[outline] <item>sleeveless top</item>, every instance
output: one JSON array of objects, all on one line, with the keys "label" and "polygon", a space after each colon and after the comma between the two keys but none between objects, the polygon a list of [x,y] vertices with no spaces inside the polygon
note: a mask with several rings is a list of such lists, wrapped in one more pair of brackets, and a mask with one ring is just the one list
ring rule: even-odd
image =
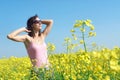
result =
[{"label": "sleeveless top", "polygon": [[47,66],[48,62],[47,48],[46,44],[45,43],[45,42],[41,44],[38,44],[34,42],[31,42],[27,49],[27,51],[33,66],[35,67],[39,67],[38,68]]}]

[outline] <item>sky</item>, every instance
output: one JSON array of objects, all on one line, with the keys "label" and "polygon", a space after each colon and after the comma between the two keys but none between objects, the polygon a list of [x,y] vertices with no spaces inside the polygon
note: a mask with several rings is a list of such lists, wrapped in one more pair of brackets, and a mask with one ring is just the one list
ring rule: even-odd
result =
[{"label": "sky", "polygon": [[56,46],[56,53],[59,53],[64,52],[65,48],[63,46],[64,38],[67,37],[71,37],[71,35],[70,31],[73,27],[74,24],[76,20],[84,20],[88,19],[92,20],[92,24],[95,26],[95,30],[94,30],[97,34],[97,36],[93,38],[92,37],[92,41],[96,42],[98,45],[99,46],[103,45],[107,47],[112,49],[115,45],[116,46],[120,47],[120,4],[119,6],[120,0],[1,0],[0,3],[0,58],[3,57],[8,57],[13,56],[20,57],[27,56],[27,53],[23,43],[19,42],[15,42],[6,38],[7,34],[8,34],[14,30],[18,29],[22,27],[26,27],[26,23],[28,18],[35,15],[36,14],[40,17],[41,21],[43,19],[52,19],[54,22],[51,32],[50,32],[45,41],[46,41],[46,43],[50,42],[55,44]]}]

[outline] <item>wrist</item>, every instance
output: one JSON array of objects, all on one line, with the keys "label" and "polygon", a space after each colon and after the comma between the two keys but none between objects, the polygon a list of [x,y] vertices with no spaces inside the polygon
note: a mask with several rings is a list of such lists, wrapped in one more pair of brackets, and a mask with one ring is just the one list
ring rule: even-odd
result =
[{"label": "wrist", "polygon": [[48,24],[53,23],[53,20],[41,20],[42,24]]}]

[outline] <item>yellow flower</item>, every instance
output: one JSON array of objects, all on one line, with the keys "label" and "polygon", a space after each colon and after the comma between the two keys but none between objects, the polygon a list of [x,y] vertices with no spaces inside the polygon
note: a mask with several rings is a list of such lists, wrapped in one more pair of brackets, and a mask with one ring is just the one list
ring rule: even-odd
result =
[{"label": "yellow flower", "polygon": [[93,80],[93,78],[91,77],[89,77],[88,80]]},{"label": "yellow flower", "polygon": [[102,71],[102,68],[99,64],[97,67],[97,71]]},{"label": "yellow flower", "polygon": [[77,40],[78,39],[75,35],[74,38],[74,40]]},{"label": "yellow flower", "polygon": [[94,26],[92,25],[88,26],[90,27],[90,30],[94,30]]},{"label": "yellow flower", "polygon": [[111,69],[116,71],[120,71],[120,66],[118,64],[118,60],[114,59],[111,59],[110,62],[110,67]]},{"label": "yellow flower", "polygon": [[67,36],[64,40],[67,42],[71,42],[71,39],[68,37]]},{"label": "yellow flower", "polygon": [[89,37],[96,36],[96,32],[91,32],[90,30],[89,35]]},{"label": "yellow flower", "polygon": [[77,28],[82,26],[83,22],[82,20],[76,20],[76,23],[74,24],[74,28]]},{"label": "yellow flower", "polygon": [[111,51],[111,56],[116,59],[118,59],[118,57],[115,51]]},{"label": "yellow flower", "polygon": [[73,79],[71,80],[77,80],[75,75],[72,74],[71,78]]},{"label": "yellow flower", "polygon": [[89,33],[89,37],[93,36],[93,32],[90,31]]},{"label": "yellow flower", "polygon": [[69,76],[66,75],[65,78],[65,80],[69,80]]},{"label": "yellow flower", "polygon": [[81,33],[82,32],[85,32],[85,29],[84,28],[80,28]]},{"label": "yellow flower", "polygon": [[105,80],[110,80],[110,76],[108,75],[106,75]]},{"label": "yellow flower", "polygon": [[96,55],[97,58],[100,58],[101,57],[101,53],[99,52],[95,52],[96,54],[94,56]]},{"label": "yellow flower", "polygon": [[55,45],[52,43],[48,43],[47,48],[48,50],[53,51],[56,49]]},{"label": "yellow flower", "polygon": [[94,31],[93,36],[96,36],[96,32],[95,33]]},{"label": "yellow flower", "polygon": [[90,23],[93,22],[89,19],[87,19],[86,22]]},{"label": "yellow flower", "polygon": [[80,40],[80,44],[83,44],[84,42],[84,40]]},{"label": "yellow flower", "polygon": [[81,27],[82,24],[76,23],[74,26],[74,28]]},{"label": "yellow flower", "polygon": [[109,60],[110,59],[110,55],[107,51],[106,53],[103,53],[103,55],[104,59]]},{"label": "yellow flower", "polygon": [[119,65],[118,64],[118,60],[112,59],[110,61],[110,65],[113,66]]},{"label": "yellow flower", "polygon": [[73,29],[69,32],[75,32],[75,30]]},{"label": "yellow flower", "polygon": [[91,20],[86,19],[88,20],[84,21],[87,26],[90,26],[91,24],[90,25],[91,21]]},{"label": "yellow flower", "polygon": [[58,66],[55,68],[60,69],[60,67]]}]

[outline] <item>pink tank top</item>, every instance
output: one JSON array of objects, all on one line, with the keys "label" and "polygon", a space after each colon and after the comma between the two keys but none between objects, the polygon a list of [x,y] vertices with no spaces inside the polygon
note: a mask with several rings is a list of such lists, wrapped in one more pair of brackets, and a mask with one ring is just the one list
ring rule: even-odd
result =
[{"label": "pink tank top", "polygon": [[29,47],[28,45],[27,51],[33,66],[36,67],[40,68],[41,67],[45,67],[48,63],[47,49],[47,47],[45,43],[45,42],[41,44],[37,44],[37,43],[32,42],[31,42]]}]

